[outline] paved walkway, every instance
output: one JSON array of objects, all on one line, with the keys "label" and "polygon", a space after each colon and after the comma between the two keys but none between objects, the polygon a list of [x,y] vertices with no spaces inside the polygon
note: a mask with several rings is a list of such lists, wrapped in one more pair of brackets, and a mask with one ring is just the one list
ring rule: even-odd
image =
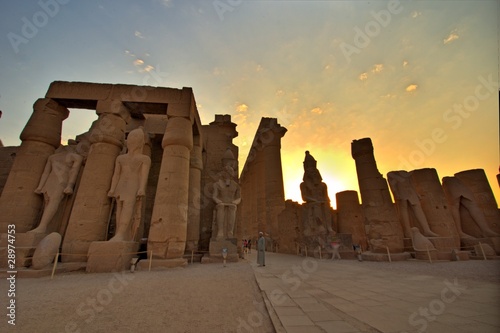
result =
[{"label": "paved walkway", "polygon": [[[461,333],[466,332],[500,332],[500,284],[462,278],[450,271],[450,275],[446,273],[448,262],[432,263],[419,262],[409,263],[422,267],[425,275],[407,271],[391,265],[400,265],[396,262],[390,263],[360,262],[353,260],[320,260],[284,254],[266,253],[266,267],[257,267],[255,250],[247,258],[252,266],[259,286],[267,300],[267,305],[277,332],[301,333],[330,332],[384,332],[388,333],[415,332]],[[442,273],[437,275],[430,273],[433,269]],[[467,268],[467,262],[451,264],[463,264]],[[407,261],[404,266],[409,267]]]}]

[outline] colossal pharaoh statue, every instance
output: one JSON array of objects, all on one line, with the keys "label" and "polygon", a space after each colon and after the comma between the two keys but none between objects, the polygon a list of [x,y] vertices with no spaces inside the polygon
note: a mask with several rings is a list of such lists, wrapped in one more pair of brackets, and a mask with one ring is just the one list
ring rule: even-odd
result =
[{"label": "colossal pharaoh statue", "polygon": [[467,234],[463,230],[461,213],[460,212],[461,208],[465,209],[470,215],[472,219],[477,225],[481,232],[483,237],[498,237],[498,234],[490,228],[481,209],[478,206],[471,190],[457,177],[443,177],[442,182],[443,188],[450,203],[451,207],[451,211],[458,231],[461,238],[469,238],[473,237]]},{"label": "colossal pharaoh statue", "polygon": [[115,167],[110,190],[107,195],[116,199],[116,231],[114,236],[109,241],[130,241],[135,239],[139,225],[135,225],[132,221],[140,222],[140,218],[134,218],[135,214],[140,213],[140,208],[145,192],[151,161],[149,157],[143,154],[144,138],[144,133],[141,127],[133,130],[129,133],[126,141],[128,152],[116,158]]},{"label": "colossal pharaoh statue", "polygon": [[74,186],[76,182],[80,168],[83,162],[84,158],[79,152],[83,154],[82,145],[70,144],[66,146],[60,146],[53,155],[49,156],[38,186],[34,192],[38,194],[43,194],[44,202],[44,210],[39,225],[34,229],[28,232],[33,233],[45,233],[53,220],[64,198],[73,194]]},{"label": "colossal pharaoh statue", "polygon": [[213,190],[213,199],[216,203],[215,214],[216,240],[220,240],[232,238],[234,237],[235,226],[237,205],[241,202],[240,185],[233,180],[234,176],[234,169],[229,165],[225,165],[224,170],[220,173],[220,177],[217,182],[214,183]]},{"label": "colossal pharaoh statue", "polygon": [[305,158],[303,163],[304,171],[303,181],[300,185],[301,194],[305,204],[304,203],[306,217],[304,223],[304,236],[309,237],[317,237],[318,243],[326,242],[326,236],[333,232],[330,209],[330,200],[328,196],[327,185],[323,182],[319,171],[316,167],[317,163],[313,156],[307,150],[305,153]]},{"label": "colossal pharaoh statue", "polygon": [[410,209],[414,216],[421,232],[424,236],[431,237],[440,237],[430,229],[428,222],[420,203],[419,197],[411,182],[411,174],[406,171],[392,171],[387,174],[390,187],[394,196],[403,226],[405,237],[412,238],[412,227],[410,223]]}]

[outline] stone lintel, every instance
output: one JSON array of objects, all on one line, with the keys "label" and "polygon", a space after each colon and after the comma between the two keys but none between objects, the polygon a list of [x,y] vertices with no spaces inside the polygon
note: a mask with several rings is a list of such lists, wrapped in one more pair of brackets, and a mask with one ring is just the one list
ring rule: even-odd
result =
[{"label": "stone lintel", "polygon": [[53,81],[50,85],[48,90],[45,96],[49,98],[60,99],[92,100],[99,100],[108,98],[109,95],[113,86],[112,84],[105,84],[81,82]]},{"label": "stone lintel", "polygon": [[107,114],[113,114],[118,116],[125,120],[126,123],[129,123],[131,118],[130,111],[120,100],[98,100],[96,108],[96,113],[99,115],[106,113]]}]

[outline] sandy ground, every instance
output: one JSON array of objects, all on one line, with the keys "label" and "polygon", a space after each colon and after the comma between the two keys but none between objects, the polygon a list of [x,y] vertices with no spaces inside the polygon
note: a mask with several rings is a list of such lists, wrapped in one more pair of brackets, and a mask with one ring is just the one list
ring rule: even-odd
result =
[{"label": "sandy ground", "polygon": [[236,263],[229,263],[224,267],[220,264],[195,264],[182,268],[158,271],[91,274],[77,273],[56,275],[52,281],[50,277],[34,279],[26,278],[16,280],[16,327],[7,324],[7,279],[0,280],[0,307],[2,311],[0,326],[0,332],[48,332],[185,332],[253,332],[252,327],[260,326],[258,332],[274,332],[252,269],[247,260]]}]

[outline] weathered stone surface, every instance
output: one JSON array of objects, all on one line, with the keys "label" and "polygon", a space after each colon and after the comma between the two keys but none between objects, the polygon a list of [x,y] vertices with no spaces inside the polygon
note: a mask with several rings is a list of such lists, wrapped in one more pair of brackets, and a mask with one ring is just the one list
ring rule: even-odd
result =
[{"label": "weathered stone surface", "polygon": [[60,234],[56,232],[53,232],[42,239],[35,249],[32,259],[32,268],[36,270],[42,269],[53,263],[56,255],[59,251],[59,248],[61,244],[62,238]]},{"label": "weathered stone surface", "polygon": [[187,214],[189,201],[189,184],[190,154],[193,144],[193,137],[191,123],[188,119],[177,117],[169,119],[162,144],[164,148],[163,155],[163,160],[160,171],[148,240],[148,250],[153,250],[153,258],[160,259],[167,259],[182,258],[186,247],[187,227]]},{"label": "weathered stone surface", "polygon": [[339,233],[346,233],[352,235],[352,243],[361,246],[362,250],[368,249],[368,243],[365,230],[365,219],[363,211],[358,199],[358,195],[356,191],[345,191],[336,193],[337,211],[337,224]]},{"label": "weathered stone surface", "polygon": [[37,221],[38,215],[42,205],[42,200],[34,193],[44,169],[47,159],[61,143],[62,121],[68,116],[69,111],[51,99],[39,99],[33,106],[34,110],[21,135],[22,143],[18,150],[0,199],[0,232],[6,232],[8,224],[15,223],[17,232],[22,233],[32,229]]},{"label": "weathered stone surface", "polygon": [[[433,232],[442,237],[450,237],[454,239],[455,245],[454,249],[459,247],[459,238],[449,205],[449,204],[444,193],[436,170],[432,168],[413,170],[410,174],[412,183],[418,195],[421,206],[429,225],[429,227]],[[420,228],[420,229],[425,236],[424,228]]]},{"label": "weathered stone surface", "polygon": [[473,169],[460,172],[455,174],[455,177],[459,179],[463,184],[469,188],[472,193],[476,203],[484,215],[487,224],[490,229],[500,235],[500,211],[485,173],[484,169]]},{"label": "weathered stone surface", "polygon": [[145,198],[147,181],[151,164],[151,158],[143,153],[144,143],[144,132],[142,128],[138,128],[131,131],[127,138],[127,143],[128,153],[118,156],[115,162],[115,168],[108,196],[113,197],[116,201],[116,230],[115,235],[109,241],[138,241],[140,238],[139,234],[142,210],[142,202]]},{"label": "weathered stone surface", "polygon": [[103,113],[91,127],[90,134],[91,146],[83,172],[78,190],[63,242],[63,253],[71,255],[61,257],[63,261],[86,261],[89,247],[91,242],[105,240],[107,235],[107,227],[110,217],[111,201],[107,195],[110,187],[115,165],[115,161],[123,146],[125,124],[125,120],[116,115]]},{"label": "weathered stone surface", "polygon": [[227,254],[226,261],[234,261],[232,262],[238,261],[238,256],[237,239],[233,238],[233,239],[218,240],[214,240],[210,241],[209,256],[206,260],[204,256],[202,259],[202,263],[205,263],[221,261],[223,260],[223,248],[227,249]]},{"label": "weathered stone surface", "polygon": [[269,241],[265,244],[269,248],[275,248],[274,243],[279,237],[278,216],[285,206],[281,159],[280,149],[281,145],[281,139],[285,134],[287,130],[279,124],[276,118],[262,118],[258,128],[247,159],[240,177],[240,182],[242,189],[242,194],[246,198],[242,203],[242,225],[246,228],[242,238],[247,239],[257,239],[257,232],[263,232],[269,235]]},{"label": "weathered stone surface", "polygon": [[[202,152],[203,169],[201,173],[200,204],[200,215],[199,238],[198,248],[202,251],[208,251],[211,237],[213,233],[212,229],[214,218],[213,214],[215,206],[213,199],[213,185],[218,179],[217,175],[222,169],[221,161],[229,148],[233,155],[237,161],[238,153],[238,147],[231,142],[238,134],[236,130],[236,124],[232,123],[230,115],[215,115],[215,120],[208,125],[203,125],[202,129],[203,135],[203,139],[202,144],[204,152]],[[239,208],[237,211],[237,231],[246,236],[245,232],[246,224],[239,224],[240,217],[244,215]],[[238,164],[233,169],[238,171]],[[243,237],[238,234],[238,238]]]},{"label": "weathered stone surface", "polygon": [[358,140],[354,140],[351,145],[351,150],[352,156],[355,160],[363,210],[366,218],[366,227],[369,246],[371,251],[384,253],[388,247],[391,253],[398,253],[402,252],[404,247],[403,240],[403,230],[398,218],[395,207],[390,196],[388,185],[386,181],[378,171],[373,151],[373,147],[370,137]]},{"label": "weathered stone surface", "polygon": [[297,254],[303,237],[302,212],[302,208],[300,204],[291,200],[285,200],[285,209],[278,215],[279,227],[280,232],[279,237],[276,241],[279,245],[279,253]]},{"label": "weathered stone surface", "polygon": [[2,192],[10,172],[19,147],[1,147],[0,150],[0,196]]},{"label": "weathered stone surface", "polygon": [[136,252],[138,251],[139,243],[130,241],[123,241],[103,242],[91,242],[88,253],[88,258],[86,270],[88,272],[113,272],[127,270],[131,267],[131,259],[137,256]]}]

